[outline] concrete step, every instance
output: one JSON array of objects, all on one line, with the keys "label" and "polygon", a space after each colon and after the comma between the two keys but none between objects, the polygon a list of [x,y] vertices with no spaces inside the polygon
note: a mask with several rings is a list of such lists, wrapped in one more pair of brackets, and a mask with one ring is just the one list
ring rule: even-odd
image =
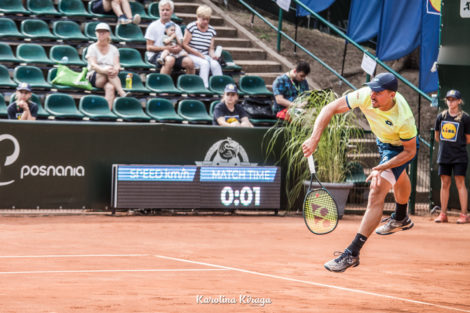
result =
[{"label": "concrete step", "polygon": [[284,73],[281,72],[248,72],[244,75],[257,76],[263,78],[267,86],[268,85],[272,85],[277,76],[278,76]]},{"label": "concrete step", "polygon": [[184,1],[186,2],[180,2],[174,1],[174,10],[175,14],[179,16],[178,14],[181,13],[188,13],[195,14],[197,9],[201,4],[200,3],[192,2]]},{"label": "concrete step", "polygon": [[266,58],[266,52],[262,49],[254,48],[250,48],[242,47],[244,48],[236,47],[228,47],[224,46],[223,49],[230,52],[236,64],[238,60],[265,60]]},{"label": "concrete step", "polygon": [[215,29],[217,33],[216,39],[218,37],[231,37],[236,38],[237,36],[237,29],[227,26],[214,26]]},{"label": "concrete step", "polygon": [[247,48],[248,47],[252,47],[252,43],[249,40],[241,38],[228,38],[216,36],[215,39],[215,45],[220,45],[223,47],[229,46],[232,47],[243,47]]},{"label": "concrete step", "polygon": [[[175,14],[182,19],[185,24],[188,24],[194,21],[196,21],[196,15],[194,10],[194,13],[182,13],[175,11]],[[219,26],[224,25],[225,21],[222,17],[218,16],[212,15],[210,21],[210,25],[215,26]]]},{"label": "concrete step", "polygon": [[247,60],[235,60],[236,64],[242,67],[243,71],[248,72],[278,72],[282,71],[282,67],[281,64],[275,61],[265,60],[253,60],[255,61]]}]

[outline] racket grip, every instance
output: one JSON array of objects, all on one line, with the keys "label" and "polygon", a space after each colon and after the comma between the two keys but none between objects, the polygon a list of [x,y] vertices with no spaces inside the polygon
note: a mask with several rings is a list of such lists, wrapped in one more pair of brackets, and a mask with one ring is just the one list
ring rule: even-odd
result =
[{"label": "racket grip", "polygon": [[308,164],[311,174],[314,174],[315,172],[315,165],[314,160],[312,155],[311,155],[307,158],[308,160]]}]

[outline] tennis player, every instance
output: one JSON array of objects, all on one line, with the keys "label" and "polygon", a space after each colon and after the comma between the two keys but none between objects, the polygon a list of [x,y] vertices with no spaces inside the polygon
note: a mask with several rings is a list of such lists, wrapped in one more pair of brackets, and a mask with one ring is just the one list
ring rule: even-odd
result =
[{"label": "tennis player", "polygon": [[[387,235],[412,228],[414,224],[407,214],[407,205],[411,192],[411,184],[405,169],[415,156],[418,148],[417,131],[413,114],[407,102],[401,94],[397,92],[398,82],[395,76],[389,73],[383,73],[378,75],[364,87],[338,99],[328,104],[322,109],[315,122],[312,134],[302,145],[303,152],[305,157],[310,156],[316,149],[322,133],[330,121],[333,115],[344,113],[357,107],[361,110],[367,119],[372,131],[375,135],[381,159],[378,165],[374,167],[366,180],[371,182],[367,207],[357,234],[349,246],[336,258],[324,264],[327,270],[335,272],[343,272],[348,268],[358,266],[360,250],[373,231],[380,235]],[[396,204],[395,211],[390,217],[384,220],[385,224],[377,228],[381,220],[386,195],[393,186]]]}]

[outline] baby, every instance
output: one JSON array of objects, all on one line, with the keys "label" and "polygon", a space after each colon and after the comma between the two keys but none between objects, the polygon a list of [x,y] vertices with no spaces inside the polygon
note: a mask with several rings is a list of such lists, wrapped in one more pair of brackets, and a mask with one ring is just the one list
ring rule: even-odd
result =
[{"label": "baby", "polygon": [[[176,36],[176,26],[173,22],[169,22],[165,24],[165,34],[162,41],[165,46],[175,46],[177,45],[182,46],[182,43],[178,39]],[[163,50],[160,56],[157,60],[159,64],[163,65],[167,56],[173,56],[176,58],[182,57],[188,55],[186,51],[182,49],[179,53],[175,54],[172,53],[168,50]]]}]

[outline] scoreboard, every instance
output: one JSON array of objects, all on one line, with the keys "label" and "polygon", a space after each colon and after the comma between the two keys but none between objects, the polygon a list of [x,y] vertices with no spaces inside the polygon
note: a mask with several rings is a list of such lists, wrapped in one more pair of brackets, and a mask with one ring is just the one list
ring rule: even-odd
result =
[{"label": "scoreboard", "polygon": [[131,208],[142,209],[165,208],[179,208],[224,209],[228,208],[263,209],[280,209],[280,167],[270,166],[224,166],[166,165],[129,165],[113,164],[112,194],[111,207],[116,208]]}]

